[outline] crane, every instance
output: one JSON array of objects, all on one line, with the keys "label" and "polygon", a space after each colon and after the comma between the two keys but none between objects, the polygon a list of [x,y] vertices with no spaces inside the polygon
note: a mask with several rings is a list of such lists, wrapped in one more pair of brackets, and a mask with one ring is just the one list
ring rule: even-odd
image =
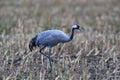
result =
[{"label": "crane", "polygon": [[[49,72],[53,71],[52,70],[52,64],[50,63],[54,60],[50,57],[51,49],[51,48],[55,46],[59,43],[63,43],[68,42],[72,40],[74,35],[74,30],[77,30],[84,31],[84,28],[76,24],[74,24],[73,26],[72,24],[71,32],[70,36],[66,35],[63,31],[59,30],[46,30],[39,33],[32,38],[29,43],[29,47],[30,51],[32,51],[34,47],[38,47],[42,46],[42,48],[38,51],[49,59],[50,67]],[[48,55],[43,52],[43,51],[47,46],[49,49],[49,54]]]}]

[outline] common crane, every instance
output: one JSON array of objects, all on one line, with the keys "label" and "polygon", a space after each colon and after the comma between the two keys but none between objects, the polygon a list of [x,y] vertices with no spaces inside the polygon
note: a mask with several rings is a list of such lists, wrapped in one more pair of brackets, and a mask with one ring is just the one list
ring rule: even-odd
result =
[{"label": "common crane", "polygon": [[[63,43],[68,42],[72,40],[74,35],[74,30],[78,30],[83,31],[84,29],[84,28],[76,24],[75,23],[72,27],[70,36],[66,35],[63,31],[59,30],[46,30],[44,31],[39,33],[32,38],[29,43],[29,48],[31,52],[35,46],[36,47],[39,46],[37,47],[44,46],[38,51],[49,59],[50,67],[50,73],[52,70],[52,66],[51,62],[53,61],[51,57],[50,58],[51,48],[55,46],[59,43]],[[49,54],[48,55],[44,53],[43,52],[42,50],[46,48],[47,46],[49,49]]]}]

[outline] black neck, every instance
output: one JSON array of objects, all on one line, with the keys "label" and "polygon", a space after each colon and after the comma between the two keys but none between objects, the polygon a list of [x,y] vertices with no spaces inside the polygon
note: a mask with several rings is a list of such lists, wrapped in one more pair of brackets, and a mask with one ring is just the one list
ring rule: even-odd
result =
[{"label": "black neck", "polygon": [[72,27],[71,31],[70,40],[72,40],[74,35],[74,29]]}]

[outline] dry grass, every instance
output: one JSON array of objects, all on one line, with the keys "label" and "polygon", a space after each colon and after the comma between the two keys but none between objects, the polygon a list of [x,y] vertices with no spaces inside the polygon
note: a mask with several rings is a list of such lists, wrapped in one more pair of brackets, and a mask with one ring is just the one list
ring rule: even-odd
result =
[{"label": "dry grass", "polygon": [[[0,80],[120,80],[120,22],[119,24],[120,18],[120,9],[119,0],[89,0],[91,1],[85,0],[74,0],[74,2],[71,0],[66,1],[62,0],[45,0],[47,1],[41,0],[18,0],[20,1],[14,0],[1,0],[0,3],[0,60]],[[74,38],[71,42],[64,44],[60,44],[53,48],[51,57],[56,61],[52,63],[53,67],[53,71],[50,73],[48,73],[49,66],[49,62],[47,58],[40,54],[38,48],[33,51],[30,56],[29,56],[24,60],[22,60],[26,54],[26,51],[28,51],[28,45],[30,40],[34,35],[43,30],[50,29],[60,29],[69,34],[70,28],[73,23],[77,23],[83,26],[86,31],[82,33],[77,32]],[[46,48],[45,53],[46,51],[46,55],[48,51]]]}]

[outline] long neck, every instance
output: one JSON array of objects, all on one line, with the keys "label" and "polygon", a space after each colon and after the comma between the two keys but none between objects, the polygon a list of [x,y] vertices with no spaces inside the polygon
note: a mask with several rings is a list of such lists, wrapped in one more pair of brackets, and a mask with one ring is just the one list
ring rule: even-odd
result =
[{"label": "long neck", "polygon": [[70,40],[74,39],[73,38],[74,34],[74,29],[73,28],[71,29]]}]

